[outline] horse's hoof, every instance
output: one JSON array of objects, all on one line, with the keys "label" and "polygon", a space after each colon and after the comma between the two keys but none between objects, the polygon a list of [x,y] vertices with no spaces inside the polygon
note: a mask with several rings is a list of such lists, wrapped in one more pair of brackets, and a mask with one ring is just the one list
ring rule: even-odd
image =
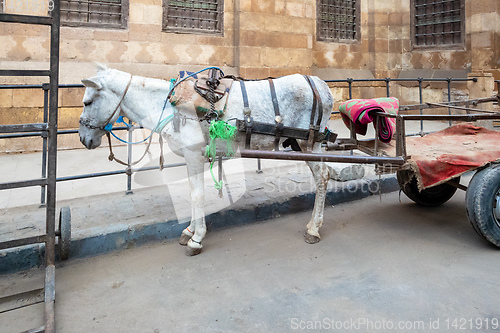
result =
[{"label": "horse's hoof", "polygon": [[179,244],[183,246],[186,246],[191,238],[194,234],[193,232],[192,232],[187,228],[183,230],[179,239]]},{"label": "horse's hoof", "polygon": [[306,231],[304,235],[305,239],[305,242],[309,244],[314,244],[319,242],[320,241],[320,237],[312,235],[311,235]]},{"label": "horse's hoof", "polygon": [[200,254],[202,251],[202,247],[198,248],[193,248],[188,246],[186,249],[186,255],[189,256],[194,256]]},{"label": "horse's hoof", "polygon": [[191,238],[192,237],[184,233],[182,233],[179,239],[179,244],[183,246],[185,246],[189,243],[188,242]]}]

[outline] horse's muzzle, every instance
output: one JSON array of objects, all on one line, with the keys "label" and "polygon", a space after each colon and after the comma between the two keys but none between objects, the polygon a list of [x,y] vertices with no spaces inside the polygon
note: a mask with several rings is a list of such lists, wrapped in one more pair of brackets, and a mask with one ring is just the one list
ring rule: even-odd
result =
[{"label": "horse's muzzle", "polygon": [[86,136],[85,136],[80,133],[79,135],[80,137],[80,142],[88,149],[94,149],[100,146],[101,144],[101,137],[95,138],[90,138]]}]

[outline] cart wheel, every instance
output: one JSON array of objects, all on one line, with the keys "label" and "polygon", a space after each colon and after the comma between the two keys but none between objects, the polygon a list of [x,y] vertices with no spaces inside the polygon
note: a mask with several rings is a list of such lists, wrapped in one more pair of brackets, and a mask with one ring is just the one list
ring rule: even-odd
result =
[{"label": "cart wheel", "polygon": [[466,194],[466,207],[468,218],[476,232],[483,238],[500,248],[500,165],[497,164],[479,171],[475,174],[469,184]]},{"label": "cart wheel", "polygon": [[59,240],[58,244],[59,250],[59,255],[61,260],[66,260],[70,257],[71,239],[71,211],[69,207],[62,207],[60,211],[59,222]]},{"label": "cart wheel", "polygon": [[[433,206],[437,206],[441,205],[450,199],[454,194],[456,192],[457,188],[451,185],[445,183],[440,185],[435,186],[419,191],[417,183],[417,180],[415,176],[410,176],[412,180],[403,184],[403,179],[408,179],[407,175],[402,174],[409,171],[397,171],[397,178],[401,189],[406,195],[410,199],[420,205],[429,207]],[[459,183],[460,176],[454,179]]]}]

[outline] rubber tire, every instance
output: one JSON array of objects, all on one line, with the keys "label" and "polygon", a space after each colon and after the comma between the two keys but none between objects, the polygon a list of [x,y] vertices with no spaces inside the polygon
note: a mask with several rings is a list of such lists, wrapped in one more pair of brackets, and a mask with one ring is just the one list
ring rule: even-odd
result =
[{"label": "rubber tire", "polygon": [[69,258],[71,250],[71,211],[69,207],[62,207],[60,211],[59,220],[59,240],[58,244],[59,250],[59,256],[62,261],[66,260]]},{"label": "rubber tire", "polygon": [[[422,206],[433,207],[441,205],[448,201],[456,192],[457,188],[451,185],[445,183],[429,188],[419,191],[416,178],[414,175],[411,179],[411,181],[403,185],[402,182],[403,177],[400,174],[400,170],[397,173],[397,178],[401,189],[405,194],[409,198],[416,203]],[[460,177],[454,178],[458,183],[460,181]]]},{"label": "rubber tire", "polygon": [[500,188],[500,165],[496,164],[479,171],[475,174],[469,184],[466,194],[466,209],[468,218],[475,231],[484,239],[500,248],[500,221],[498,217],[495,217],[494,210],[497,204],[496,198],[499,194]]}]

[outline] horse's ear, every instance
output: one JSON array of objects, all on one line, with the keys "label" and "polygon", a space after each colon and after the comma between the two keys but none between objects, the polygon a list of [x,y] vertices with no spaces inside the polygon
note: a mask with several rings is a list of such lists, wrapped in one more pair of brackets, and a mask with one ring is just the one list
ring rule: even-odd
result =
[{"label": "horse's ear", "polygon": [[100,83],[98,78],[94,77],[94,78],[85,79],[81,80],[82,84],[86,87],[93,88],[97,90],[103,89],[102,88],[102,84]]},{"label": "horse's ear", "polygon": [[97,69],[97,72],[104,71],[108,69],[108,67],[104,64],[97,62],[95,62],[95,65]]}]

